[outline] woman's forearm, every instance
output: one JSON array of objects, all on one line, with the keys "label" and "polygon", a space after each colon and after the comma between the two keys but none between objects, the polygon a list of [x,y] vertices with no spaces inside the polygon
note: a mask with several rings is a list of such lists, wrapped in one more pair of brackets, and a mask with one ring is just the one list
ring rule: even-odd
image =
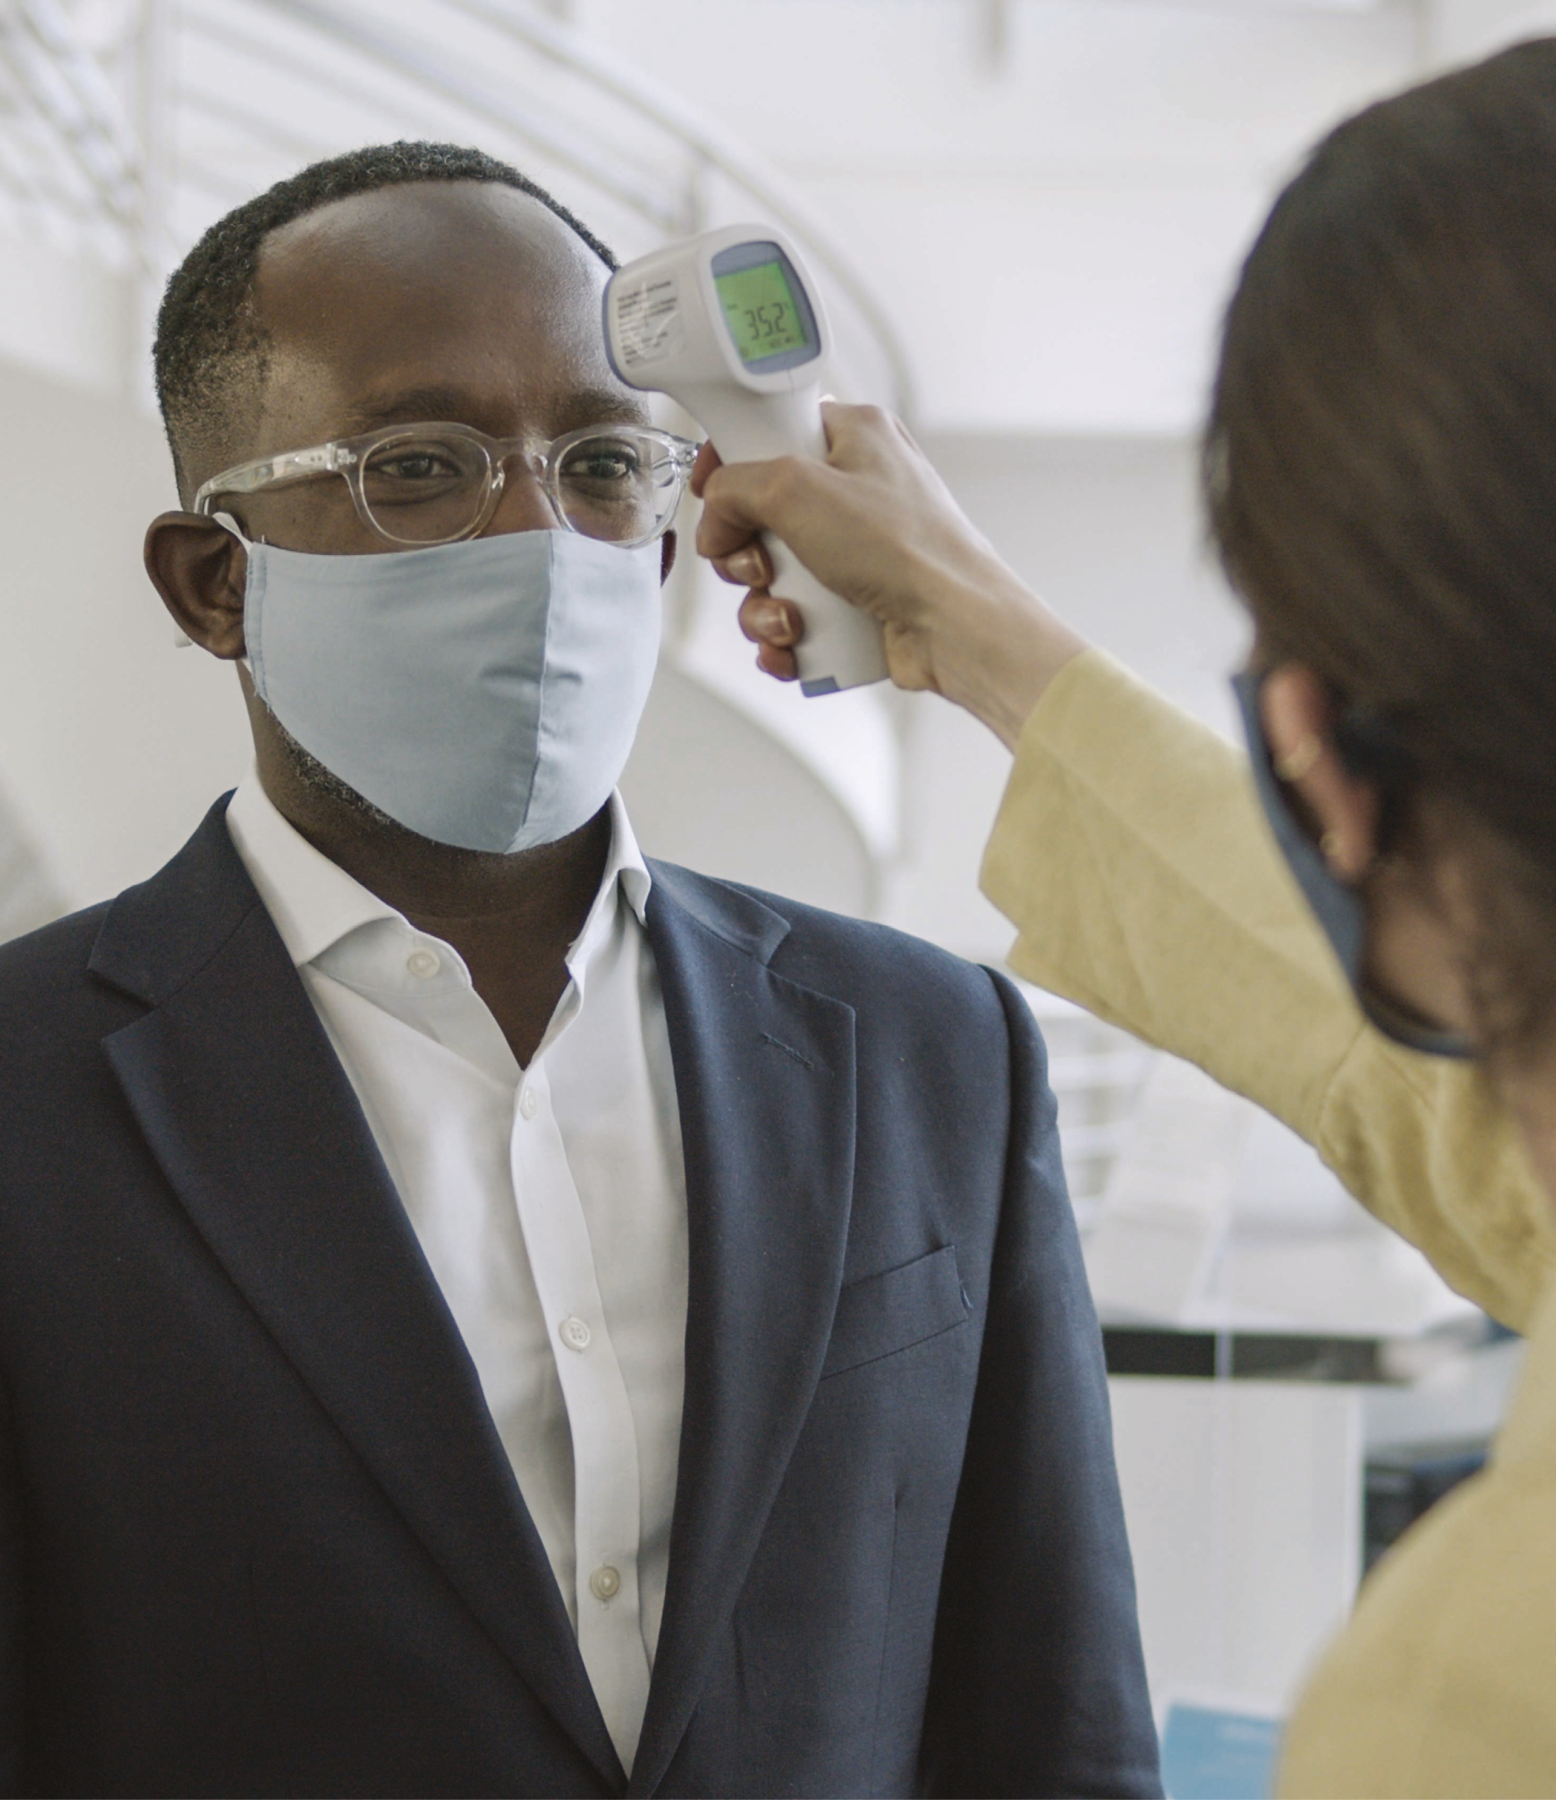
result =
[{"label": "woman's forearm", "polygon": [[985,572],[978,586],[964,577],[933,572],[939,588],[924,603],[925,613],[954,623],[942,631],[934,652],[936,686],[944,696],[977,716],[1014,752],[1026,722],[1061,669],[1088,648],[1088,644],[1000,564]]},{"label": "woman's forearm", "polygon": [[983,868],[983,889],[1020,930],[1010,962],[1023,975],[1189,1061],[1270,1111],[1309,1141],[1358,1200],[1425,1252],[1446,1280],[1514,1328],[1526,1326],[1556,1265],[1556,1227],[1509,1118],[1477,1070],[1400,1051],[1365,1024],[1337,965],[1278,857],[1254,802],[1242,755],[1094,650],[1060,670],[1027,722]]}]

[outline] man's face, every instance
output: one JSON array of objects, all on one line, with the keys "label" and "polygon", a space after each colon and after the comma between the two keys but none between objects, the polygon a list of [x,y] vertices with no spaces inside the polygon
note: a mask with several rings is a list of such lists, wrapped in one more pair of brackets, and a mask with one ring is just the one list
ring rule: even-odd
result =
[{"label": "man's face", "polygon": [[[605,357],[600,302],[607,272],[594,253],[542,204],[496,183],[436,182],[399,186],[329,204],[271,235],[261,252],[254,299],[268,352],[249,406],[226,440],[186,471],[195,487],[227,467],[399,425],[455,423],[497,439],[548,440],[585,427],[648,423],[642,398],[616,380]],[[239,542],[214,520],[177,511],[153,520],[146,538],[147,571],[180,627],[211,654],[226,661],[245,657],[247,555]],[[252,678],[239,663],[265,789],[320,842],[337,843],[344,825],[402,847],[415,840],[301,748],[256,694]],[[298,483],[216,499],[254,540],[319,555],[379,554],[396,549],[357,515],[346,480],[328,473]],[[482,535],[559,528],[559,521],[529,464],[515,455]],[[661,539],[661,569],[667,572],[674,555],[674,535]]]},{"label": "man's face", "polygon": [[[255,302],[269,343],[268,365],[242,459],[259,458],[399,424],[454,421],[501,439],[527,435],[544,441],[585,425],[648,421],[641,397],[618,382],[606,360],[600,323],[605,270],[597,258],[549,209],[514,189],[475,181],[395,186],[327,205],[273,234],[261,252]],[[354,513],[344,479],[327,476],[227,502],[250,534],[285,547],[324,553],[371,553],[392,549]],[[556,527],[558,521],[533,474],[519,457],[508,462],[503,491],[483,534]]]}]

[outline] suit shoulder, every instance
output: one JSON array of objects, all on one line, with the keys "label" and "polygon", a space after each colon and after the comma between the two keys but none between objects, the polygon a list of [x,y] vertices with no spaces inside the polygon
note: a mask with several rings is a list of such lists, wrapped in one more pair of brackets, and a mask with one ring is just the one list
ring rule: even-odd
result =
[{"label": "suit shoulder", "polygon": [[1005,995],[1015,993],[1006,977],[899,929],[826,910],[744,884],[698,875],[691,878],[708,891],[734,896],[767,910],[786,926],[773,952],[770,965],[776,974],[819,988],[852,1003],[886,1004],[915,1012],[951,1008],[964,1013],[970,1009],[994,1023],[1002,1011]]},{"label": "suit shoulder", "polygon": [[107,900],[64,917],[0,944],[0,996],[7,998],[81,973],[87,966],[93,947],[112,902]]},{"label": "suit shoulder", "polygon": [[111,902],[103,902],[0,944],[0,1035],[10,1041],[19,1031],[32,1036],[51,1021],[58,1023],[73,996],[97,996],[103,992],[87,971],[91,955]]}]

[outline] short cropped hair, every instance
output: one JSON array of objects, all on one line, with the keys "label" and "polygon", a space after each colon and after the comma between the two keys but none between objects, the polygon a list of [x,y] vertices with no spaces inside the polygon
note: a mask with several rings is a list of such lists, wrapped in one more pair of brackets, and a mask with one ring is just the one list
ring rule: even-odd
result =
[{"label": "short cropped hair", "polygon": [[243,384],[256,382],[264,374],[267,341],[253,304],[259,254],[268,235],[330,202],[394,186],[436,181],[484,181],[510,187],[535,199],[557,216],[613,271],[619,264],[611,250],[551,194],[513,167],[474,148],[427,142],[404,141],[361,148],[308,166],[234,209],[210,227],[169,279],[158,314],[153,356],[157,394],[181,492],[186,489],[192,448],[219,439]]}]

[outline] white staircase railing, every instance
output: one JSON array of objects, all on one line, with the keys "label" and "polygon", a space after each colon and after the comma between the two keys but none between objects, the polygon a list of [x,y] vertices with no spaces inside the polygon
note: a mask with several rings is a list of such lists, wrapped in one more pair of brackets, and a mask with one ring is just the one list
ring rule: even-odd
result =
[{"label": "white staircase railing", "polygon": [[824,286],[838,331],[841,387],[911,413],[912,366],[867,278],[805,199],[749,149],[585,36],[517,0],[97,0],[0,0],[0,191],[14,216],[159,280],[212,218],[307,160],[384,137],[429,136],[476,140],[553,185],[627,255],[669,237],[748,215],[773,220],[794,236]]},{"label": "white staircase railing", "polygon": [[127,82],[116,56],[104,59],[101,46],[82,31],[75,14],[58,0],[6,0],[0,7],[0,188],[12,208],[58,243],[74,240],[115,261],[138,258],[145,227],[143,148],[126,103]]}]

